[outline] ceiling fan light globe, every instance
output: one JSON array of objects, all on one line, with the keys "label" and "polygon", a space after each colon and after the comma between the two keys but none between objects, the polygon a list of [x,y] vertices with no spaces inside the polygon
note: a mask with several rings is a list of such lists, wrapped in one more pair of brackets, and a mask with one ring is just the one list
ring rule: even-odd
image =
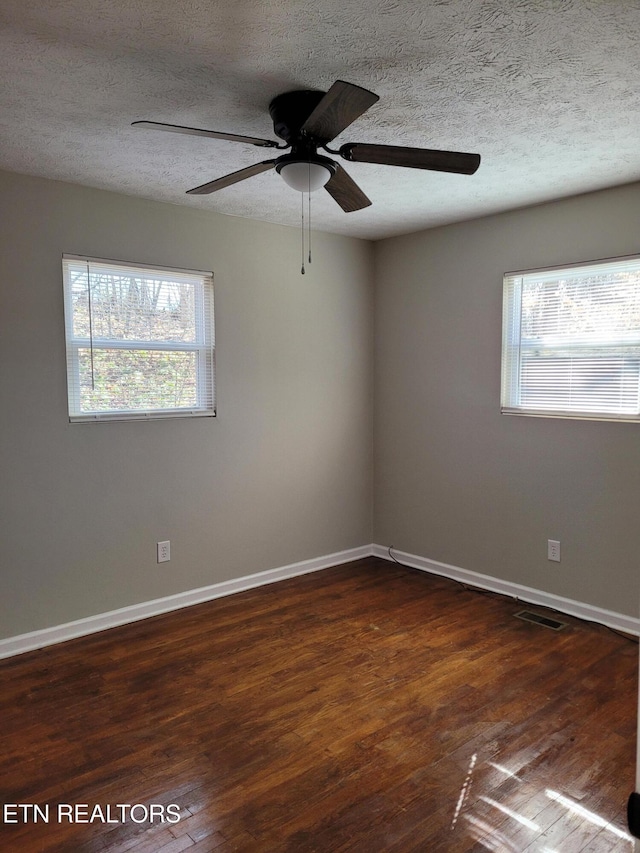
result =
[{"label": "ceiling fan light globe", "polygon": [[333,174],[328,167],[318,163],[302,161],[296,162],[288,163],[280,167],[279,172],[285,183],[293,189],[300,192],[312,192],[325,186]]}]

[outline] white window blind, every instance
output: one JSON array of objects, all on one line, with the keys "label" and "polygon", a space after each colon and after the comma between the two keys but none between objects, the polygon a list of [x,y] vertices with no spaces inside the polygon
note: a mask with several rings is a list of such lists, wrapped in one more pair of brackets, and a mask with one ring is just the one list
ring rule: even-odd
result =
[{"label": "white window blind", "polygon": [[640,257],[631,257],[560,268],[508,274],[504,276],[502,367],[502,411],[506,413],[601,419],[640,420]]},{"label": "white window blind", "polygon": [[105,260],[63,255],[69,413],[71,421],[215,415],[214,366],[213,278],[211,273],[148,267]]}]

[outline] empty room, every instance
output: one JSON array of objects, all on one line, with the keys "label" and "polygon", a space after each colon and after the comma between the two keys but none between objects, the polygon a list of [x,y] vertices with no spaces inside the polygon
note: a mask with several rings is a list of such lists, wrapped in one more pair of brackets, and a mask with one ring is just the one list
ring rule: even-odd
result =
[{"label": "empty room", "polygon": [[484,853],[631,853],[640,834],[636,747],[638,693],[640,458],[640,92],[636,82],[640,8],[630,0],[435,0],[431,2],[274,2],[3,0],[0,10],[0,745],[0,850],[12,853]]}]

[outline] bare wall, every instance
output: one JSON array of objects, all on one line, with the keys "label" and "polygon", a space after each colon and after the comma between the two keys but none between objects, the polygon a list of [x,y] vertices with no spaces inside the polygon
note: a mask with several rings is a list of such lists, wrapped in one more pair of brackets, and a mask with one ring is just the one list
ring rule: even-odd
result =
[{"label": "bare wall", "polygon": [[[0,637],[6,637],[361,545],[372,541],[372,246],[369,242],[319,233],[314,235],[314,260],[305,277],[300,275],[300,231],[36,178],[0,173],[0,560],[2,583]],[[67,416],[61,260],[62,252],[214,271],[217,346],[218,418],[70,425]],[[155,542],[171,539],[171,563],[156,564]]]},{"label": "bare wall", "polygon": [[[376,243],[374,478],[374,540],[410,553],[633,616],[638,616],[640,540],[640,425],[506,416],[500,414],[500,376],[502,281],[503,272],[640,252],[640,185],[636,184]],[[545,543],[550,538],[562,541],[562,563],[548,562]]]}]

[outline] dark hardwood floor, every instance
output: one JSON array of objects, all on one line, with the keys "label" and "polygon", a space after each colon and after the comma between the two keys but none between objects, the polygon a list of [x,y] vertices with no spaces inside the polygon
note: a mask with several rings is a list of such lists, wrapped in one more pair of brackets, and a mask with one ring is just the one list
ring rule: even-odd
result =
[{"label": "dark hardwood floor", "polygon": [[[258,852],[475,853],[498,851],[509,853],[602,853],[633,850],[625,829],[625,803],[634,785],[638,646],[607,629],[560,616],[570,625],[560,633],[513,618],[521,606],[506,598],[469,591],[452,582],[371,558],[122,627],[1,662],[0,790],[6,813],[0,827],[0,851],[96,853]],[[67,806],[80,808],[70,823]],[[40,806],[36,822],[30,806]],[[119,804],[137,808],[118,812]]]}]

